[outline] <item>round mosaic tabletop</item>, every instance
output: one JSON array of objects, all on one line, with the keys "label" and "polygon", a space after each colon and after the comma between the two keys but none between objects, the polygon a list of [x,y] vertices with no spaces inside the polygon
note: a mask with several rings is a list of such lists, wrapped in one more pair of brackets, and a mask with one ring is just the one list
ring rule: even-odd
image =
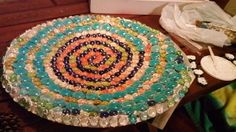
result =
[{"label": "round mosaic tabletop", "polygon": [[3,85],[5,89],[12,97],[17,102],[23,107],[35,114],[46,119],[68,125],[88,127],[110,127],[123,126],[136,123],[147,120],[161,114],[178,102],[184,96],[187,91],[191,81],[187,67],[184,61],[183,54],[175,45],[172,40],[161,33],[139,22],[121,18],[98,15],[82,15],[56,19],[36,26],[31,29],[26,31],[17,38],[13,40],[5,55],[3,63],[4,69],[4,81]]}]

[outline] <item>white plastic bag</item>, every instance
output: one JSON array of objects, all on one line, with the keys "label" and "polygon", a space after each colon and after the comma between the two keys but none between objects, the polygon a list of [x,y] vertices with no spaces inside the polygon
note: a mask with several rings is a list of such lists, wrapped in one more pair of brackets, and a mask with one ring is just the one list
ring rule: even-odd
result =
[{"label": "white plastic bag", "polygon": [[176,34],[184,38],[189,41],[193,40],[196,41],[213,44],[213,45],[221,47],[230,45],[230,44],[227,37],[223,32],[219,32],[214,30],[206,29],[197,27],[195,24],[196,21],[208,21],[219,24],[234,28],[236,29],[236,17],[232,17],[224,12],[218,5],[213,2],[207,2],[190,4],[186,5],[181,8],[180,5],[176,4],[169,4],[162,9],[162,11],[160,21],[161,26],[169,32],[175,33]]}]

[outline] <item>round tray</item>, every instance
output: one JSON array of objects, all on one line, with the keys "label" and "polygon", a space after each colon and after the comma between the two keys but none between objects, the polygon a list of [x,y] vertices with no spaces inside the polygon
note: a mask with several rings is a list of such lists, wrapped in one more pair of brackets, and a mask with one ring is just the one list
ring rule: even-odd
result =
[{"label": "round tray", "polygon": [[166,111],[181,99],[187,91],[191,81],[186,64],[184,64],[182,52],[175,48],[173,41],[158,31],[138,22],[126,19],[99,15],[84,15],[80,16],[71,16],[67,18],[61,18],[38,25],[27,31],[17,38],[13,40],[4,58],[4,81],[3,85],[6,91],[9,92],[13,99],[29,111],[43,118],[68,125],[88,127],[109,127],[124,126],[130,124],[134,124],[154,117]]}]

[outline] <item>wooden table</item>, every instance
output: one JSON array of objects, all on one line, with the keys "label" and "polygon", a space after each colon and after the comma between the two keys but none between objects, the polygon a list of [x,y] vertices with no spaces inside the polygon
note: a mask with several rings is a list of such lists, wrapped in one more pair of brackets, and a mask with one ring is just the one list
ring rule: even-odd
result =
[{"label": "wooden table", "polygon": [[[30,28],[45,21],[55,19],[53,18],[63,17],[71,15],[84,14],[89,14],[89,4],[87,0],[23,0],[19,1],[15,0],[8,0],[9,2],[0,2],[0,54],[1,58],[5,53],[7,48],[12,40],[16,37],[24,32],[25,30]],[[145,123],[139,123],[136,125],[132,125],[124,127],[105,129],[96,129],[73,127],[55,123],[41,118],[27,111],[14,102],[10,96],[5,92],[3,88],[0,88],[0,113],[13,113],[19,118],[20,130],[25,131],[79,131],[83,130],[98,131],[142,131],[146,131]],[[231,83],[232,82],[226,82],[215,79],[210,76],[206,74],[204,75],[209,83],[207,86],[203,87],[197,84],[196,79],[193,83],[190,88],[188,93],[181,102],[181,105],[198,98],[214,90]],[[192,122],[183,114],[179,108],[177,108],[168,123],[164,131],[182,130],[183,131],[195,131],[195,129]],[[159,30],[167,34],[158,24],[159,16],[121,15],[114,15],[137,20],[151,27]],[[202,56],[207,55],[208,51],[204,50],[200,51],[195,51],[190,48],[183,45],[177,42],[181,48],[187,54],[193,54],[197,56],[197,63],[199,66],[199,62]],[[231,46],[223,49],[219,48],[213,48],[217,55],[223,56],[225,52],[232,52],[236,51],[236,47]],[[150,126],[149,127],[150,131],[156,131],[156,129]]]}]

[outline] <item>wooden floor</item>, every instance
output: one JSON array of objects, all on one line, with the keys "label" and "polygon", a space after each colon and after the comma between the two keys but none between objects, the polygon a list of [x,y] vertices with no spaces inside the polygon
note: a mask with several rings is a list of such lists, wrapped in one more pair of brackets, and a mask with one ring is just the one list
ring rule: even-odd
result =
[{"label": "wooden floor", "polygon": [[[13,39],[22,33],[26,30],[38,24],[55,18],[78,14],[85,14],[89,13],[89,4],[87,0],[0,0],[0,45],[1,43],[0,52],[1,58],[5,53],[7,47]],[[4,92],[2,88],[0,88],[0,105],[2,106],[0,109],[0,113],[12,113],[17,116],[20,130],[25,132],[38,131],[42,132],[47,131],[47,132],[54,131],[90,131],[117,132],[121,131],[128,132],[138,132],[145,131],[143,132],[152,131],[154,132],[158,130],[153,127],[145,125],[148,123],[141,123],[134,125],[124,127],[109,129],[92,129],[75,127],[67,126],[60,124],[54,123],[44,119],[32,114],[24,109],[14,102],[8,94]],[[192,122],[181,108],[177,108],[173,115],[168,122],[167,125],[163,131],[166,132],[178,131],[183,132],[192,132],[197,131]],[[124,16],[129,18],[133,18],[136,16]],[[144,22],[148,23],[148,18]],[[1,132],[1,127],[0,131]]]}]

